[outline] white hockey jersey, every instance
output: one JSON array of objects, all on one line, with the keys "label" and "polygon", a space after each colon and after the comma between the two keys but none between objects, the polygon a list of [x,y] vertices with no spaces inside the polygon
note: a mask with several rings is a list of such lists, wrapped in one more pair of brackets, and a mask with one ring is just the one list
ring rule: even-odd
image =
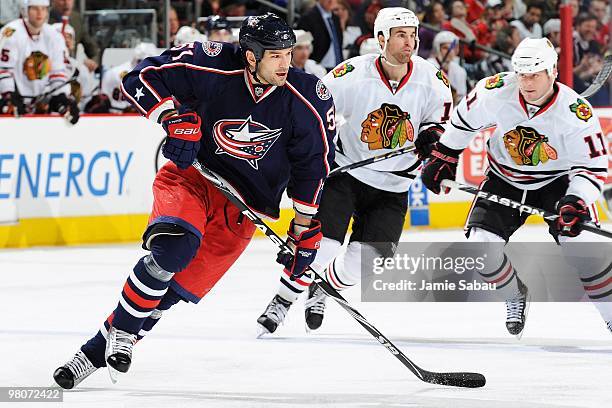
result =
[{"label": "white hockey jersey", "polygon": [[[76,70],[78,69],[78,75],[76,75],[76,81],[71,84],[71,92],[79,104],[80,109],[83,110],[88,101],[90,100],[94,93],[98,84],[92,72],[82,63],[71,57],[67,57],[68,62],[66,66],[70,77],[74,76]],[[77,92],[79,97],[77,99]]]},{"label": "white hockey jersey", "polygon": [[490,170],[516,188],[527,190],[535,190],[566,174],[570,180],[567,193],[581,197],[589,205],[599,197],[608,172],[607,140],[603,134],[599,121],[588,102],[569,87],[559,83],[555,84],[555,93],[548,103],[540,107],[527,104],[519,92],[517,75],[513,73],[502,73],[482,80],[458,105],[452,115],[450,124],[441,139],[442,144],[454,149],[464,149],[478,131],[495,126],[495,130],[487,143],[487,153]]},{"label": "white hockey jersey", "polygon": [[121,90],[121,85],[123,77],[132,70],[136,65],[129,61],[114,67],[104,72],[102,79],[102,93],[107,95],[110,101],[112,111],[117,112],[122,112],[127,108],[132,106],[130,102],[125,99]]},{"label": "white hockey jersey", "polygon": [[67,96],[70,92],[70,85],[61,86],[68,78],[65,60],[66,50],[64,38],[48,24],[44,24],[39,35],[34,36],[30,34],[23,19],[18,19],[9,23],[0,30],[0,93],[17,91],[25,98],[38,96],[52,89],[59,87],[53,94],[65,93]]},{"label": "white hockey jersey", "polygon": [[[407,75],[398,83],[389,82],[381,66],[380,55],[370,54],[349,59],[330,72],[322,79],[332,94],[336,109],[336,115],[345,119],[338,129],[338,138],[336,144],[336,164],[343,166],[391,151],[410,146],[421,131],[436,124],[444,124],[450,117],[452,110],[452,97],[447,78],[431,64],[416,55],[412,57]],[[407,192],[420,164],[415,154],[409,153],[349,171],[351,175],[366,184],[382,190],[394,192]]]}]

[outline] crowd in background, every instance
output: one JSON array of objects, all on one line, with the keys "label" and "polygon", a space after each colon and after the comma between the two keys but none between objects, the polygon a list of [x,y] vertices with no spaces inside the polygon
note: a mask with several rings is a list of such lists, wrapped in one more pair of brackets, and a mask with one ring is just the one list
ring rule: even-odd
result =
[{"label": "crowd in background", "polygon": [[[295,21],[297,40],[293,65],[320,77],[346,59],[361,54],[380,51],[373,32],[374,19],[382,7],[401,6],[414,10],[421,20],[418,54],[446,72],[454,91],[455,101],[460,100],[481,78],[512,69],[508,58],[522,39],[547,37],[559,51],[561,25],[558,0],[444,0],[296,0]],[[177,46],[185,42],[210,40],[236,42],[241,17],[272,11],[286,17],[283,12],[265,6],[255,0],[174,0],[167,16],[161,0],[87,0],[86,8],[89,12],[104,9],[113,9],[120,15],[122,10],[156,9],[156,20],[140,25],[133,15],[124,20],[111,20],[105,13],[80,15],[78,0],[50,0],[49,21],[65,38],[72,73],[77,79],[76,95],[81,109],[87,112],[130,112],[131,108],[123,98],[119,88],[121,77],[143,58],[170,46]],[[573,81],[575,91],[580,92],[587,88],[602,68],[604,55],[610,48],[610,0],[570,0],[574,22],[573,43]],[[132,56],[119,64],[104,64],[103,54],[106,49],[121,46],[133,48]],[[2,0],[0,8],[0,27],[19,17],[19,5],[22,0]],[[590,100],[594,106],[610,106],[610,80]],[[273,0],[278,7],[287,7],[287,0]],[[77,56],[77,47],[80,43],[82,54]],[[495,53],[480,46],[499,51]]]}]

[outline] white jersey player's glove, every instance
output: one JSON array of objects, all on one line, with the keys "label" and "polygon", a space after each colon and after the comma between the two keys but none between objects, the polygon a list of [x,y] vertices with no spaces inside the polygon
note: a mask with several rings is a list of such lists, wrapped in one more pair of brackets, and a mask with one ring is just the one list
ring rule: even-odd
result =
[{"label": "white jersey player's glove", "polygon": [[52,112],[57,112],[66,118],[67,121],[73,125],[77,123],[80,117],[80,113],[77,102],[71,97],[69,97],[62,93],[52,96],[49,102],[49,110]]},{"label": "white jersey player's glove", "polygon": [[427,159],[431,153],[434,147],[434,144],[439,141],[440,138],[444,131],[444,128],[440,125],[434,125],[420,132],[414,142],[416,148],[416,152],[420,161],[423,161]]},{"label": "white jersey player's glove", "polygon": [[421,177],[423,184],[431,191],[436,194],[439,194],[441,190],[441,183],[443,179],[455,180],[459,156],[462,150],[452,149],[437,141],[433,146],[429,159],[424,166],[422,170]]},{"label": "white jersey player's glove", "polygon": [[585,203],[581,198],[574,195],[566,195],[559,200],[556,205],[556,210],[558,211],[559,217],[554,224],[554,229],[559,235],[573,237],[580,235],[581,230],[580,226],[581,222],[591,220],[589,212]]}]

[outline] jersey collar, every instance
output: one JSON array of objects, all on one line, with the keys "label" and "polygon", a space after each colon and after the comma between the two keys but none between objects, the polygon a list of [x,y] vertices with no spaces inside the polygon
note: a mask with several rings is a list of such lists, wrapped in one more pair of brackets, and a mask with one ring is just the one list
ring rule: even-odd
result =
[{"label": "jersey collar", "polygon": [[244,78],[247,88],[253,99],[256,104],[261,101],[273,92],[278,86],[253,84],[249,75],[245,67],[244,74]]},{"label": "jersey collar", "polygon": [[553,86],[553,94],[537,111],[532,117],[529,113],[529,111],[527,106],[528,104],[522,95],[519,90],[518,95],[519,93],[519,101],[522,108],[524,112],[525,112],[529,119],[535,118],[537,116],[542,114],[552,106],[556,100],[559,94],[559,88],[556,82]]},{"label": "jersey collar", "polygon": [[21,18],[22,22],[27,33],[31,40],[36,41],[40,36],[40,34],[36,35],[36,36],[31,33],[27,23],[26,22],[24,18]]},{"label": "jersey collar", "polygon": [[381,55],[375,61],[375,65],[381,79],[386,86],[390,91],[394,95],[407,83],[412,73],[413,64],[411,60],[409,61],[408,66],[408,70],[405,76],[402,78],[394,92],[389,80],[384,71],[382,67]]}]

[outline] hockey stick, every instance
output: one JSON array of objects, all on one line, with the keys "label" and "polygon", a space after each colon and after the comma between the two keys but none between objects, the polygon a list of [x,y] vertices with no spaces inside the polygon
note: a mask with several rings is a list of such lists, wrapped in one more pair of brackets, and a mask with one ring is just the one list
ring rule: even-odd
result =
[{"label": "hockey stick", "polygon": [[[442,180],[441,184],[443,187],[456,189],[473,194],[477,197],[485,199],[489,201],[494,202],[507,207],[511,207],[525,213],[542,216],[545,220],[552,221],[556,220],[560,215],[539,208],[530,206],[501,196],[483,191],[477,188],[449,180]],[[612,232],[602,229],[592,222],[586,221],[580,224],[581,229],[602,236],[609,238],[612,238]]]},{"label": "hockey stick", "polygon": [[605,84],[612,71],[612,53],[608,52],[604,59],[604,64],[601,70],[596,77],[590,86],[584,91],[579,95],[587,99],[600,90],[599,89]]},{"label": "hockey stick", "polygon": [[336,168],[329,173],[328,177],[333,177],[347,172],[351,170],[384,160],[385,160],[407,153],[413,152],[417,148],[414,146],[411,146],[400,149],[376,156],[357,162],[344,166]]},{"label": "hockey stick", "polygon": [[[439,373],[427,371],[419,367],[394,346],[389,339],[370,323],[354,308],[332,287],[313,270],[309,267],[309,272],[314,276],[314,280],[328,296],[333,298],[378,341],[385,347],[420,379],[425,382],[434,384],[461,387],[474,388],[485,386],[486,380],[482,374],[465,372]],[[193,166],[208,180],[217,188],[247,217],[281,250],[289,254],[294,253],[287,245],[274,231],[237,196],[213,173],[195,160]]]},{"label": "hockey stick", "polygon": [[70,78],[38,96],[23,96],[23,98],[29,98],[33,99],[27,104],[30,110],[38,103],[45,100],[55,92],[65,86],[73,82],[77,81],[78,75],[79,75],[79,71],[76,67],[73,73]]}]

